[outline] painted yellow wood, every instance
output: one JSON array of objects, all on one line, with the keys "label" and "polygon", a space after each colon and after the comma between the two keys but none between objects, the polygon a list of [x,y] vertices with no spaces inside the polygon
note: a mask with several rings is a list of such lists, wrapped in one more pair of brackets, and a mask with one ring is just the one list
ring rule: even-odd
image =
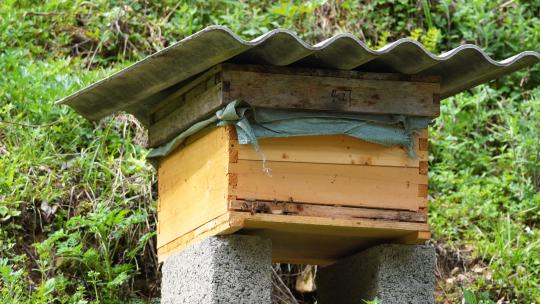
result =
[{"label": "painted yellow wood", "polygon": [[[158,254],[161,262],[171,254],[212,235],[236,233],[266,237],[272,239],[273,249],[272,255],[274,262],[292,263],[303,263],[327,265],[370,246],[380,243],[397,242],[405,238],[409,243],[414,240],[410,236],[426,237],[425,232],[429,231],[428,225],[424,223],[412,223],[362,219],[338,219],[289,215],[253,214],[246,212],[230,212],[215,219],[159,249]],[[419,231],[424,233],[413,234]],[[413,241],[421,241],[419,238]]]},{"label": "painted yellow wood", "polygon": [[261,161],[238,160],[237,164],[231,164],[230,172],[235,174],[236,184],[231,193],[239,199],[251,200],[284,201],[319,204],[412,210],[415,211],[424,204],[426,197],[419,195],[419,185],[427,184],[427,176],[419,174],[418,168],[326,164],[267,161],[264,165]]},{"label": "painted yellow wood", "polygon": [[378,144],[371,143],[346,135],[328,135],[324,136],[302,136],[291,138],[269,138],[259,140],[260,152],[256,152],[252,145],[242,145],[237,142],[233,142],[234,148],[238,150],[238,158],[244,160],[262,160],[263,156],[270,161],[295,162],[337,164],[351,164],[381,166],[414,167],[419,167],[419,161],[427,161],[427,151],[417,151],[417,158],[410,158],[405,149],[397,146],[388,147]]},{"label": "painted yellow wood", "polygon": [[[340,136],[304,137],[262,141],[262,150],[268,154],[264,167],[259,155],[248,150],[249,146],[239,147],[232,126],[202,131],[188,139],[185,144],[159,163],[158,255],[161,262],[171,254],[212,235],[239,233],[271,238],[273,243],[273,258],[274,262],[305,263],[324,265],[373,245],[383,242],[415,243],[429,238],[429,228],[426,222],[427,186],[427,132],[422,132],[418,140],[419,160],[410,160],[402,149],[381,147],[352,138]],[[270,169],[268,175],[263,168]]]},{"label": "painted yellow wood", "polygon": [[226,213],[218,217],[209,221],[189,232],[158,248],[158,258],[159,262],[163,262],[168,256],[202,240],[207,237],[216,235],[227,234],[231,234],[242,228],[243,220],[241,219],[231,219],[231,213]]},{"label": "painted yellow wood", "polygon": [[228,136],[225,128],[217,128],[184,147],[173,153],[162,161],[159,166],[159,180],[158,185],[160,210],[158,216],[159,226],[158,243],[159,247],[192,230],[227,211],[228,179]]}]

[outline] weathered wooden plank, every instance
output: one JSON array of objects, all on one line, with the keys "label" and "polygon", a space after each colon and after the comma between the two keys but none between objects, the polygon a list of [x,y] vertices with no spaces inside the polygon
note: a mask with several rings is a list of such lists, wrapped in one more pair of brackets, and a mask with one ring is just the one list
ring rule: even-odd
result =
[{"label": "weathered wooden plank", "polygon": [[[154,122],[149,128],[149,146],[154,147],[162,144],[170,140],[195,123],[206,118],[212,113],[218,110],[222,106],[221,83],[213,85],[206,89],[207,83],[203,82],[196,87],[191,91],[177,98],[182,102],[179,105],[172,108],[166,107],[158,113],[160,119]],[[207,80],[213,83],[213,78]]]},{"label": "weathered wooden plank", "polygon": [[220,83],[220,78],[221,66],[217,65],[203,73],[177,90],[151,109],[152,120],[155,122],[165,117],[182,105],[185,100],[195,98],[211,87]]},{"label": "weathered wooden plank", "polygon": [[440,89],[439,83],[418,82],[372,79],[358,79],[347,77],[327,77],[290,74],[266,73],[223,69],[224,97],[227,101],[238,100],[243,100],[256,107],[317,110],[381,114],[398,114],[420,116],[439,116],[439,104],[435,102],[433,96],[439,93]]},{"label": "weathered wooden plank", "polygon": [[167,243],[218,216],[227,212],[228,186],[228,136],[224,128],[217,128],[167,157],[161,161],[158,172],[159,176],[158,190],[160,195],[159,202],[159,223],[158,248]]},{"label": "weathered wooden plank", "polygon": [[[221,66],[217,65],[198,75],[173,85],[155,94],[143,99],[137,104],[128,107],[125,111],[134,115],[147,127],[153,124],[160,119],[163,118],[163,114],[167,115],[182,105],[185,100],[183,96],[203,81],[211,80],[210,76],[214,76],[213,82],[216,84],[220,82],[220,76]],[[163,108],[169,108],[166,110]],[[157,114],[156,112],[162,112]]]},{"label": "weathered wooden plank", "polygon": [[419,192],[419,184],[427,185],[427,175],[420,175],[417,168],[346,165],[282,162],[266,162],[265,167],[270,170],[270,174],[265,174],[262,162],[258,161],[238,160],[237,164],[230,164],[230,171],[234,176],[234,184],[231,195],[235,195],[238,199],[272,201],[271,200],[321,204],[380,208],[401,209],[417,211],[419,207],[425,205],[426,196]]},{"label": "weathered wooden plank", "polygon": [[265,73],[291,75],[326,77],[346,78],[357,79],[378,80],[397,81],[420,82],[429,83],[441,83],[441,77],[439,76],[428,75],[424,76],[414,75],[410,75],[395,73],[380,73],[364,72],[352,70],[317,69],[316,68],[294,67],[273,66],[267,65],[234,64],[234,63],[223,63],[221,65],[223,69],[230,71],[244,71],[260,73]]},{"label": "weathered wooden plank", "polygon": [[297,203],[269,201],[250,201],[234,200],[229,203],[229,211],[240,211],[254,213],[263,213],[308,216],[347,219],[355,219],[359,218],[392,220],[396,221],[417,222],[425,223],[427,219],[427,214],[420,212],[406,211],[400,210],[378,209],[373,208],[351,207],[328,205],[318,205]]},{"label": "weathered wooden plank", "polygon": [[263,156],[269,161],[290,162],[324,163],[329,164],[350,164],[407,167],[419,167],[419,162],[427,161],[427,151],[419,151],[417,148],[417,158],[413,158],[409,157],[405,149],[397,146],[387,147],[382,145],[370,143],[356,138],[345,135],[328,135],[326,136],[303,136],[287,138],[269,138],[259,140],[260,150],[258,153],[251,145],[242,145],[235,141],[233,143],[233,149],[238,149],[238,159],[249,160],[262,160]]},{"label": "weathered wooden plank", "polygon": [[[418,77],[396,74],[388,74],[366,73],[354,71],[336,71],[294,68],[249,66],[229,64],[215,67],[171,93],[163,100],[150,109],[149,146],[154,147],[164,143],[197,122],[211,115],[223,105],[237,99],[242,99],[257,107],[316,110],[381,114],[400,114],[420,116],[438,116],[439,106],[435,97],[440,91],[439,79],[431,77]],[[139,113],[138,116],[147,116]]]}]

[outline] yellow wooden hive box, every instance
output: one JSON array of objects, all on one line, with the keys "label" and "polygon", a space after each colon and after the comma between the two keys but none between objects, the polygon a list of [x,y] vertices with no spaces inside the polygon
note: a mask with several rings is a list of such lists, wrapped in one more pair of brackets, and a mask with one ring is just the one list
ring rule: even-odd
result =
[{"label": "yellow wooden hive box", "polygon": [[[427,129],[416,136],[416,158],[409,157],[406,150],[400,146],[387,147],[344,135],[301,136],[297,137],[260,139],[260,154],[250,145],[239,145],[234,126],[204,130],[188,138],[183,145],[159,161],[158,172],[158,253],[160,260],[208,236],[237,233],[267,237],[272,240],[274,262],[327,264],[378,243],[417,243],[429,239],[430,234],[427,222],[428,156]],[[412,114],[434,116],[438,114],[438,83],[436,79],[404,79],[402,75],[245,66],[222,65],[192,81],[183,92],[194,105],[206,104],[206,113],[236,99],[243,99],[255,106],[371,113]],[[163,127],[169,125],[178,126],[174,112],[168,114],[169,119],[157,128],[150,127],[150,140],[162,140],[177,132],[174,128]],[[268,96],[279,96],[276,104],[270,104]],[[336,91],[345,92],[347,96],[336,96]],[[267,160],[262,161],[263,152]],[[175,115],[184,119],[185,115]]]}]

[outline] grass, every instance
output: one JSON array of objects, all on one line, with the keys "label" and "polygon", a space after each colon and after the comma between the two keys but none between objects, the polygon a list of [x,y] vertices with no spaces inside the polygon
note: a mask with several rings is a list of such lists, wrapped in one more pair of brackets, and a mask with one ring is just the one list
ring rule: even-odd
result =
[{"label": "grass", "polygon": [[0,228],[0,256],[3,279],[13,283],[9,285],[0,284],[3,301],[10,302],[13,294],[28,297],[29,291],[35,290],[26,301],[33,302],[71,299],[74,292],[77,296],[109,302],[119,296],[118,287],[122,286],[136,274],[144,274],[149,267],[153,276],[156,263],[152,248],[148,243],[154,235],[154,196],[152,192],[153,170],[143,161],[147,151],[136,141],[138,132],[143,132],[137,122],[125,115],[118,116],[93,125],[66,107],[59,107],[53,103],[66,93],[100,78],[110,70],[104,70],[81,73],[82,77],[66,75],[65,71],[80,69],[80,62],[73,60],[33,60],[27,52],[17,51],[0,54],[0,70],[10,71],[10,78],[2,78],[1,87],[10,89],[2,97],[2,154],[0,158],[0,213],[2,224]]},{"label": "grass", "polygon": [[540,300],[540,267],[540,246],[538,226],[540,222],[540,153],[540,145],[538,141],[540,126],[540,89],[535,89],[527,93],[530,99],[523,100],[519,97],[504,97],[498,92],[487,87],[478,88],[475,95],[462,94],[443,104],[441,116],[431,130],[433,160],[430,174],[433,198],[430,210],[430,220],[435,233],[435,237],[458,247],[468,245],[473,247],[473,258],[484,262],[491,274],[470,282],[476,289],[490,290],[494,299],[517,299],[521,302],[534,302]]},{"label": "grass", "polygon": [[[502,59],[525,49],[540,50],[540,3],[521,1],[442,0],[422,2],[365,0],[271,2],[267,1],[149,1],[7,0],[0,3],[0,180],[0,303],[99,303],[142,302],[159,295],[159,269],[155,255],[155,172],[145,161],[145,131],[130,115],[119,114],[98,122],[88,122],[68,108],[54,105],[56,100],[210,24],[225,24],[247,39],[277,27],[292,28],[309,42],[317,42],[337,32],[350,31],[375,48],[403,36],[418,39],[435,52],[447,50],[465,42],[480,44],[495,58]],[[466,303],[488,303],[492,300],[513,303],[540,303],[540,142],[540,72],[536,67],[443,101],[441,116],[431,126],[430,219],[441,262],[448,266],[439,275],[439,301],[460,302],[464,296]]]}]

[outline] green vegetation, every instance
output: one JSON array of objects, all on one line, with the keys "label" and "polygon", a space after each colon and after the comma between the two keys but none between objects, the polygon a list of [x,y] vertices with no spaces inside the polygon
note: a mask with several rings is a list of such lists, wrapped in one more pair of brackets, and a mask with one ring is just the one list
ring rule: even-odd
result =
[{"label": "green vegetation", "polygon": [[[417,38],[435,52],[444,51],[465,42],[480,44],[493,58],[502,59],[524,50],[540,50],[540,1],[450,0],[431,1],[381,0],[306,1],[282,2],[246,0],[240,1],[50,0],[3,0],[0,6],[0,303],[91,303],[140,302],[158,296],[159,275],[154,243],[155,213],[155,178],[153,169],[145,163],[144,130],[131,116],[120,114],[96,123],[86,121],[69,108],[54,106],[56,100],[106,75],[211,24],[225,24],[245,38],[251,38],[277,27],[292,28],[307,42],[317,42],[338,32],[352,32],[375,48],[401,37]],[[500,300],[516,303],[540,303],[540,101],[540,75],[538,66],[443,101],[441,116],[431,128],[431,220],[441,265],[438,295],[440,301],[460,302],[464,295],[466,303],[489,303]]]},{"label": "green vegetation", "polygon": [[474,293],[467,289],[466,288],[463,292],[463,297],[465,301],[465,304],[495,304],[495,302],[494,301],[490,299],[489,294],[485,292],[479,293],[478,295]]},{"label": "green vegetation", "polygon": [[374,300],[366,301],[364,301],[364,304],[381,304],[381,303],[376,297]]}]

